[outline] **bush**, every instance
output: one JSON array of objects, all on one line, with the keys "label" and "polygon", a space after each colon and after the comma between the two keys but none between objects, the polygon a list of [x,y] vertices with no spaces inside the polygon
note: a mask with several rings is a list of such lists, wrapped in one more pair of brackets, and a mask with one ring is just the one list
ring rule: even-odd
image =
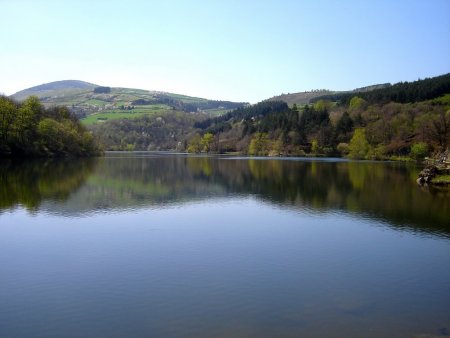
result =
[{"label": "bush", "polygon": [[349,147],[348,143],[340,143],[337,145],[337,149],[341,156],[347,156],[349,153]]},{"label": "bush", "polygon": [[370,148],[368,154],[368,158],[372,159],[373,160],[384,160],[386,157],[386,147],[383,145],[381,144],[373,148]]},{"label": "bush", "polygon": [[428,146],[427,144],[423,142],[418,142],[420,143],[416,143],[411,146],[410,156],[414,159],[417,160],[422,160],[427,156],[429,151]]}]

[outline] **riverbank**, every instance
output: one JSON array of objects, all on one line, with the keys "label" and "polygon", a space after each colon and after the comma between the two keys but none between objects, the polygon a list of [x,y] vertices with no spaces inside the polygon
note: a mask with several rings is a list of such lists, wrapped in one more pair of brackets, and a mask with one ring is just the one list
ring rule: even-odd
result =
[{"label": "riverbank", "polygon": [[428,165],[419,174],[417,181],[418,184],[423,185],[427,184],[432,185],[439,186],[450,187],[450,160],[449,162],[450,155],[450,151],[447,150],[435,158],[427,160]]}]

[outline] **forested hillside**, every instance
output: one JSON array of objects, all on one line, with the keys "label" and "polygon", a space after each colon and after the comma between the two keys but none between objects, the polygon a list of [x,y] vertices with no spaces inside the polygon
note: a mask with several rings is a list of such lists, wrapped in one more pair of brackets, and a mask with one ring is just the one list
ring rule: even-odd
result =
[{"label": "forested hillside", "polygon": [[42,156],[46,157],[65,156],[87,156],[101,154],[100,148],[91,132],[87,130],[71,112],[65,107],[44,108],[37,97],[31,96],[24,101],[19,103],[0,95],[0,157],[9,157]]},{"label": "forested hillside", "polygon": [[[238,109],[223,116],[196,123],[198,134],[189,141],[190,150],[212,149],[216,151],[236,151],[253,155],[296,156],[309,154],[319,156],[347,156],[360,159],[379,159],[406,156],[419,159],[435,152],[441,151],[450,145],[450,75],[409,83],[403,83],[351,94],[347,93],[337,97],[331,96],[323,97],[339,101],[322,99],[300,108],[295,105],[290,109],[286,103],[279,101],[262,102],[251,107]],[[205,141],[205,134],[209,140],[215,140],[210,142]]]},{"label": "forested hillside", "polygon": [[170,111],[163,114],[158,114],[131,119],[116,120],[90,126],[90,128],[102,143],[106,150],[173,150],[184,151],[186,148],[186,140],[190,138],[194,131],[194,123],[198,119],[200,114],[188,114],[184,112],[174,111]]}]

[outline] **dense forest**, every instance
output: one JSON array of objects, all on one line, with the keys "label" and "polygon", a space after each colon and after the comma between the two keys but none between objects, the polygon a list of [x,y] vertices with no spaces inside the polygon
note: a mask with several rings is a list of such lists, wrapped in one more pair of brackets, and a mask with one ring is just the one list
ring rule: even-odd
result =
[{"label": "dense forest", "polygon": [[[449,95],[429,101],[411,103],[403,103],[370,104],[359,96],[352,97],[349,106],[338,106],[331,102],[321,100],[312,105],[306,105],[300,109],[295,106],[290,108],[282,102],[262,102],[247,110],[245,108],[228,115],[229,119],[224,121],[220,118],[205,120],[195,126],[201,127],[199,134],[206,135],[214,134],[216,141],[216,151],[234,151],[261,156],[301,156],[305,155],[344,156],[360,159],[381,159],[399,156],[410,156],[419,160],[431,153],[445,149],[450,143],[450,129]],[[199,142],[198,137],[192,137],[190,144]]]},{"label": "dense forest", "polygon": [[66,107],[62,107],[44,108],[37,97],[31,96],[22,102],[18,103],[4,96],[0,96],[0,157],[50,157],[73,156],[88,156],[102,153],[92,132],[88,131]]}]

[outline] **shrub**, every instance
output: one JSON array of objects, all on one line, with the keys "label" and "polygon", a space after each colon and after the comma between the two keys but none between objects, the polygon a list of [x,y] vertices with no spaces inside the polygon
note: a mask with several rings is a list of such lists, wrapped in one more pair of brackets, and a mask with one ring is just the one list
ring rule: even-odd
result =
[{"label": "shrub", "polygon": [[423,142],[418,142],[420,143],[416,143],[411,146],[410,156],[414,159],[417,160],[421,160],[425,158],[428,154],[429,149],[427,144]]},{"label": "shrub", "polygon": [[341,156],[347,156],[349,153],[349,147],[348,143],[340,143],[337,145],[337,149]]}]

